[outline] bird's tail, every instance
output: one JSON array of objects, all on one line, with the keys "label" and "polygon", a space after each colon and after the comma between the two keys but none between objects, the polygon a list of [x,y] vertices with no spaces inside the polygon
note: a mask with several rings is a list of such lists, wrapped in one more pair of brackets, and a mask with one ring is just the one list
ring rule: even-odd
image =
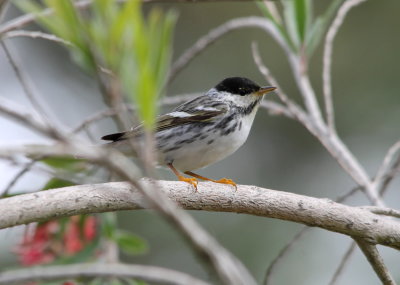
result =
[{"label": "bird's tail", "polygon": [[126,132],[118,132],[120,133],[115,133],[103,136],[101,139],[103,140],[110,141],[114,142],[119,141],[126,139],[125,136]]}]

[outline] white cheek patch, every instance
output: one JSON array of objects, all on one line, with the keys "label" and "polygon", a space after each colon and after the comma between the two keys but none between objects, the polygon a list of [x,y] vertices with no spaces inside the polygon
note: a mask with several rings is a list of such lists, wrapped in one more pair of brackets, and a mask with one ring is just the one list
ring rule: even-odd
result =
[{"label": "white cheek patch", "polygon": [[180,118],[190,117],[194,115],[185,112],[179,111],[174,111],[176,112],[172,112],[168,114],[170,116]]}]

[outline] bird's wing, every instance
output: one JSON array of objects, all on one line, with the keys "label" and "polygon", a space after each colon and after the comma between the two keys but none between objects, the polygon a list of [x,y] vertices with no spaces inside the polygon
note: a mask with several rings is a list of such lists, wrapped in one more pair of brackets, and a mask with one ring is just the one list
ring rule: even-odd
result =
[{"label": "bird's wing", "polygon": [[[158,132],[182,125],[199,122],[212,122],[228,111],[228,105],[222,102],[211,101],[208,96],[200,96],[175,108],[172,112],[157,117],[155,131]],[[139,136],[143,134],[143,124],[140,124],[131,130],[126,132],[113,134],[102,137],[103,140],[118,141]]]},{"label": "bird's wing", "polygon": [[157,118],[156,127],[156,132],[182,125],[190,123],[203,122],[211,122],[218,118],[227,112],[228,108],[227,104],[222,102],[214,101],[210,100],[210,97],[206,96],[200,96],[175,108],[172,112],[168,113]]}]

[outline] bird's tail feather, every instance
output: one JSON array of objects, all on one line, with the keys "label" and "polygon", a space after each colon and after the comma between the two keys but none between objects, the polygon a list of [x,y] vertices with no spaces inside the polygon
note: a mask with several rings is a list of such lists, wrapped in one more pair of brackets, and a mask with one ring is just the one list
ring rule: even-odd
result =
[{"label": "bird's tail feather", "polygon": [[103,140],[115,142],[118,141],[125,139],[124,137],[126,133],[127,132],[118,132],[120,133],[115,133],[103,136],[103,137],[100,138]]}]

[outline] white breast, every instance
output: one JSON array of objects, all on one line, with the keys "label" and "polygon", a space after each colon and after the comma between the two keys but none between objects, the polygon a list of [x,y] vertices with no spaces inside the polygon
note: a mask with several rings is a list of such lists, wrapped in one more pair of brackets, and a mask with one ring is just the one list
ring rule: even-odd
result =
[{"label": "white breast", "polygon": [[[174,166],[181,171],[190,171],[198,169],[214,163],[223,159],[237,150],[247,140],[257,109],[256,107],[252,113],[244,117],[240,118],[234,131],[226,135],[221,135],[221,131],[213,132],[207,132],[207,138],[200,140],[196,140],[189,144],[182,145],[182,147],[173,151],[168,153],[168,155],[159,154],[159,164],[167,164],[170,159]],[[228,128],[237,122],[232,121],[227,127]],[[185,133],[181,136],[185,139]]]}]

